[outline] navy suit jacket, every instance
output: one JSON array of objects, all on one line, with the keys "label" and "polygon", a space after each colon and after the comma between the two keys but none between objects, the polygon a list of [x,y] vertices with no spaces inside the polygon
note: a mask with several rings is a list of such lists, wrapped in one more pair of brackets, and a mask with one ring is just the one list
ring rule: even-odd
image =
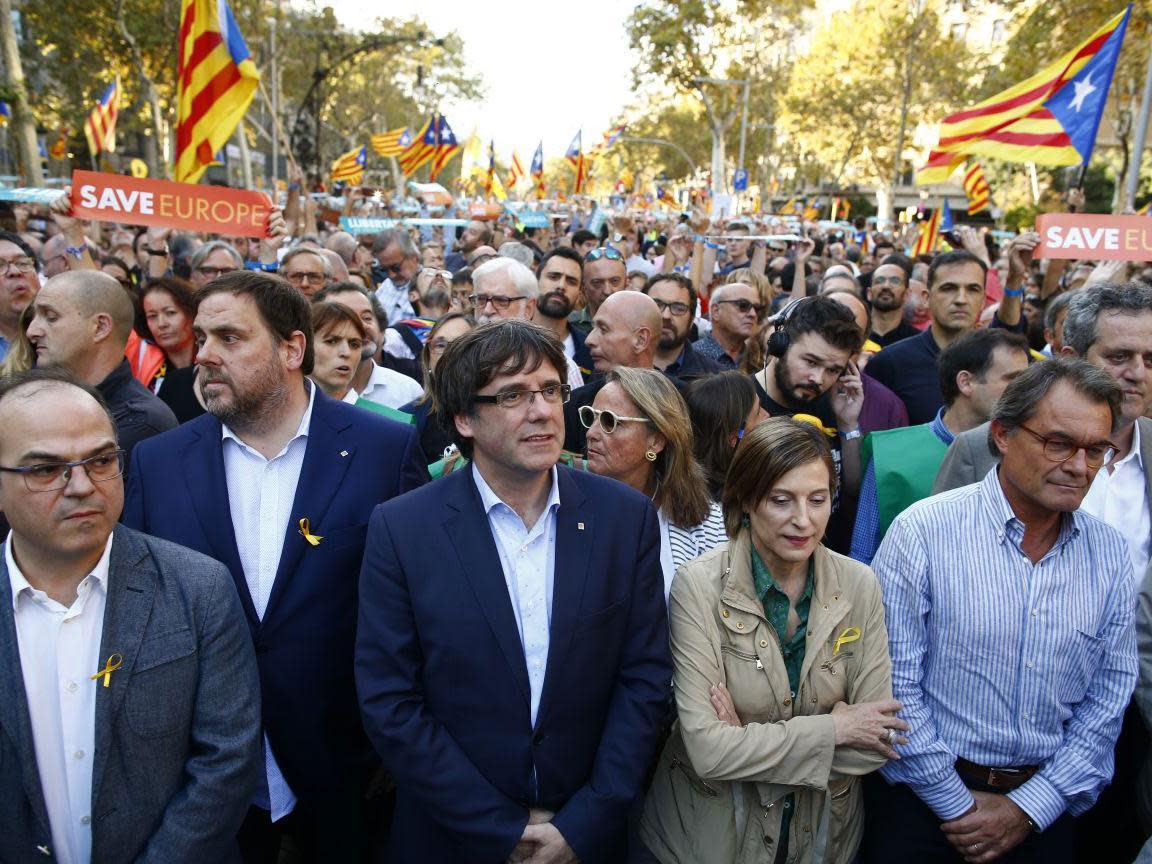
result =
[{"label": "navy suit jacket", "polygon": [[[139,444],[133,454],[123,521],[131,527],[199,551],[225,564],[233,576],[254,644],[260,675],[264,725],[278,764],[294,793],[310,803],[365,780],[377,763],[360,721],[353,678],[354,641],[357,612],[357,581],[369,516],[376,505],[427,481],[427,473],[414,429],[317,393],[302,467],[276,577],[262,621],[256,614],[240,560],[231,518],[224,466],[221,422],[209,414]],[[307,516],[311,532],[324,538],[316,547],[307,544],[297,525]]]},{"label": "navy suit jacket", "polygon": [[520,636],[498,553],[471,470],[457,472],[381,507],[372,515],[362,577],[355,673],[366,729],[397,784],[397,804],[390,841],[389,861],[429,864],[497,864],[509,858],[527,823],[529,807],[555,811],[554,824],[584,864],[623,862],[628,807],[639,794],[667,714],[671,675],[657,516],[649,500],[615,481],[558,467],[559,494],[549,652],[537,723],[531,724],[529,682]]}]

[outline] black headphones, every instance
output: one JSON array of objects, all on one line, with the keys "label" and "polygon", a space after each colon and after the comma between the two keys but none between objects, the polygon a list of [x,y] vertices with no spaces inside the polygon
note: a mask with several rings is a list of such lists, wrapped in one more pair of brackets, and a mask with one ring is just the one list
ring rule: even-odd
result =
[{"label": "black headphones", "polygon": [[787,330],[787,324],[795,313],[797,308],[809,301],[815,299],[816,294],[810,297],[804,297],[792,302],[781,312],[775,316],[773,321],[775,328],[768,338],[766,347],[769,355],[778,358],[782,358],[791,345],[791,338]]}]

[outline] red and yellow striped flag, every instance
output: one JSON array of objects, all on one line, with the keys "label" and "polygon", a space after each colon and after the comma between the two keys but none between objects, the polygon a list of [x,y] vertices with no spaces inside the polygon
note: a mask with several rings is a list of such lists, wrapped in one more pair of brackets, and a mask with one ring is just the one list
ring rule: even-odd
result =
[{"label": "red and yellow striped flag", "polygon": [[197,182],[233,133],[252,100],[258,86],[259,74],[226,0],[183,0],[179,38],[177,139],[175,179],[179,182]]},{"label": "red and yellow striped flag", "polygon": [[944,183],[968,155],[982,155],[1013,162],[1028,162],[1053,166],[1081,164],[1090,155],[1116,64],[1131,6],[1098,29],[1086,40],[1030,78],[967,109],[948,116],[941,121],[939,141],[916,177],[917,184]]},{"label": "red and yellow striped flag", "polygon": [[513,191],[520,181],[525,178],[526,174],[518,155],[515,150],[513,151],[507,180],[505,186]]},{"label": "red and yellow striped flag", "polygon": [[968,199],[967,211],[969,215],[975,215],[989,208],[990,204],[990,187],[986,179],[981,165],[977,162],[972,162],[965,173],[963,185]]},{"label": "red and yellow striped flag", "polygon": [[[115,134],[120,95],[118,78],[109,86],[88,117],[84,128],[91,155],[94,157],[101,152],[115,152],[116,138]],[[53,158],[63,158],[54,154]]]},{"label": "red and yellow striped flag", "polygon": [[405,177],[409,176],[435,156],[437,148],[437,139],[435,126],[436,116],[432,114],[420,129],[412,142],[402,153],[399,158],[399,165]]},{"label": "red and yellow striped flag", "polygon": [[929,219],[921,223],[919,230],[919,236],[912,250],[912,256],[914,257],[935,252],[939,239],[942,208],[938,206],[933,212]]},{"label": "red and yellow striped flag", "polygon": [[357,185],[363,182],[366,163],[366,149],[363,145],[342,155],[332,163],[330,176],[333,183],[342,181],[350,185]]},{"label": "red and yellow striped flag", "polygon": [[411,144],[413,139],[408,127],[403,127],[383,133],[372,135],[370,140],[374,151],[383,158],[398,156]]}]

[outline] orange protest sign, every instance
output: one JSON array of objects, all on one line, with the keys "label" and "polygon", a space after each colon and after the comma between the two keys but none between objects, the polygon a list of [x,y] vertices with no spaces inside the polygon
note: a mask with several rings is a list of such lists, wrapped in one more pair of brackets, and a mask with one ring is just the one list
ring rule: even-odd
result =
[{"label": "orange protest sign", "polygon": [[271,205],[267,196],[258,192],[220,187],[143,179],[107,173],[75,171],[72,178],[72,212],[76,217],[138,225],[165,227],[249,237],[264,237]]},{"label": "orange protest sign", "polygon": [[1038,217],[1036,226],[1042,241],[1033,254],[1039,258],[1111,260],[1152,260],[1152,217],[1136,215],[1121,216],[1092,214],[1045,214]]}]

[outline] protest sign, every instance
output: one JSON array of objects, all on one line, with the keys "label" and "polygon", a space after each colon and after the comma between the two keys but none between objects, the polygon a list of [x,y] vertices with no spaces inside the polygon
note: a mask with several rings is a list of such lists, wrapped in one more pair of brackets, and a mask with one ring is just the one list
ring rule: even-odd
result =
[{"label": "protest sign", "polygon": [[1036,226],[1042,241],[1033,254],[1039,258],[1111,260],[1152,260],[1152,217],[1137,215],[1119,216],[1095,214],[1052,214],[1039,215]]},{"label": "protest sign", "polygon": [[423,227],[427,226],[436,227],[465,227],[469,224],[467,219],[442,218],[409,218],[397,219],[382,217],[356,217],[342,216],[339,221],[341,229],[355,235],[372,234],[402,225]]},{"label": "protest sign", "polygon": [[72,182],[72,214],[81,218],[129,224],[183,229],[239,236],[264,237],[271,205],[267,196],[258,192],[220,187],[143,179],[108,173],[74,171]]}]

